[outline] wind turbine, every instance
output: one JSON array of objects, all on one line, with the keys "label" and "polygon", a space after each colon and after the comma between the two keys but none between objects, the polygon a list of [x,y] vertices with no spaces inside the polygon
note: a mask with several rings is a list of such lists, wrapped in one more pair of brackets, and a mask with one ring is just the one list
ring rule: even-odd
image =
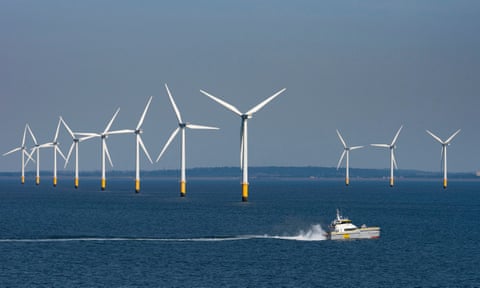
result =
[{"label": "wind turbine", "polygon": [[343,153],[342,153],[339,161],[337,165],[337,170],[338,170],[340,166],[345,155],[346,155],[346,174],[345,183],[348,187],[349,183],[349,155],[350,151],[362,148],[365,146],[358,146],[348,147],[345,142],[340,133],[337,129],[336,131],[338,136],[344,147]]},{"label": "wind turbine", "polygon": [[251,119],[254,113],[258,112],[262,108],[271,101],[286,90],[285,87],[262,102],[252,108],[245,113],[240,112],[236,107],[202,90],[200,92],[226,108],[241,117],[242,121],[241,127],[240,152],[240,165],[243,172],[242,181],[242,201],[244,202],[248,201],[248,139],[248,119]]},{"label": "wind turbine", "polygon": [[440,138],[428,130],[425,131],[429,134],[437,141],[442,145],[442,152],[443,172],[444,172],[443,179],[443,189],[447,188],[447,146],[449,146],[454,137],[462,130],[460,129],[459,129],[451,135],[446,141],[441,140]]},{"label": "wind turbine", "polygon": [[31,157],[29,153],[27,151],[27,147],[25,146],[27,130],[29,132],[33,139],[34,137],[28,124],[26,124],[24,130],[21,147],[20,146],[9,151],[3,154],[3,156],[6,156],[15,152],[20,151],[21,151],[21,183],[24,184],[25,182],[25,167],[27,163],[25,163],[25,154],[30,160],[34,161]]},{"label": "wind turbine", "polygon": [[60,117],[61,121],[68,132],[72,138],[73,142],[71,146],[70,147],[65,163],[64,167],[66,167],[67,166],[71,155],[73,151],[74,148],[75,150],[75,173],[74,184],[76,189],[78,188],[79,184],[79,158],[78,147],[79,143],[97,136],[94,135],[78,138],[75,134],[66,123],[62,117]]},{"label": "wind turbine", "polygon": [[102,155],[101,160],[101,190],[104,191],[106,187],[106,184],[105,159],[107,157],[111,166],[113,167],[113,165],[108,148],[106,142],[108,135],[113,134],[113,131],[109,131],[114,121],[120,110],[120,108],[118,108],[109,122],[106,127],[104,131],[100,133],[76,133],[76,135],[83,136],[87,136],[100,137],[101,139],[101,151]]},{"label": "wind turbine", "polygon": [[393,172],[395,166],[395,169],[398,169],[394,154],[394,150],[396,149],[396,142],[401,131],[403,127],[403,124],[398,130],[391,144],[371,144],[371,146],[377,147],[386,148],[390,149],[390,187],[394,187],[394,179]]},{"label": "wind turbine", "polygon": [[215,127],[205,126],[192,124],[183,121],[179,110],[172,96],[167,84],[164,84],[169,98],[174,110],[177,117],[178,122],[178,126],[173,132],[161,151],[156,161],[158,162],[170,144],[178,133],[180,130],[182,135],[181,150],[181,169],[180,192],[180,196],[185,198],[186,192],[186,161],[185,157],[186,135],[186,128],[192,129],[211,130],[218,130],[219,128]]},{"label": "wind turbine", "polygon": [[[61,119],[59,119],[59,120],[55,134],[53,141],[40,145],[35,146],[34,148],[37,152],[37,170],[39,170],[39,149],[44,148],[53,148],[54,159],[53,182],[53,186],[56,187],[57,185],[57,152],[61,155],[64,160],[66,160],[66,158],[58,146],[59,144],[57,141],[59,133],[59,129],[61,124]],[[37,182],[37,186],[39,182],[39,178]]]},{"label": "wind turbine", "polygon": [[147,112],[153,97],[154,96],[150,96],[145,108],[137,125],[135,130],[127,130],[129,129],[113,131],[108,134],[123,134],[132,133],[136,135],[136,169],[135,188],[135,192],[138,193],[140,192],[140,145],[143,150],[149,161],[153,164],[153,162],[142,140],[141,135],[139,135],[143,133],[142,125]]}]

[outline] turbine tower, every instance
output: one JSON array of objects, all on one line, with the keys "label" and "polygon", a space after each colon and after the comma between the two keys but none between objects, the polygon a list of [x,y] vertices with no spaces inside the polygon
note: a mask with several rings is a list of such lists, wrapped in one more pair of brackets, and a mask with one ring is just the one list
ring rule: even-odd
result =
[{"label": "turbine tower", "polygon": [[345,155],[346,155],[346,174],[345,183],[347,187],[349,184],[349,155],[350,151],[363,148],[365,146],[358,146],[348,147],[346,144],[346,143],[338,130],[336,130],[338,136],[344,147],[343,153],[342,153],[339,161],[337,165],[337,170],[338,170],[340,166]]},{"label": "turbine tower", "polygon": [[33,139],[34,137],[28,124],[26,124],[24,130],[21,147],[20,146],[9,151],[3,154],[3,156],[6,156],[15,152],[20,151],[21,151],[21,184],[25,184],[25,167],[27,163],[25,163],[25,156],[27,156],[30,160],[34,161],[31,157],[31,156],[27,151],[27,147],[25,146],[27,130],[29,132]]},{"label": "turbine tower", "polygon": [[186,128],[192,129],[211,130],[218,130],[219,128],[215,127],[205,126],[192,124],[183,121],[179,110],[172,96],[167,84],[164,84],[169,98],[174,110],[177,117],[178,122],[178,126],[173,132],[161,151],[156,161],[158,162],[170,144],[178,133],[180,130],[182,135],[181,146],[181,168],[180,191],[180,196],[185,198],[186,192],[186,161],[185,157],[186,151],[185,147],[186,145]]},{"label": "turbine tower", "polygon": [[442,154],[443,174],[444,172],[443,179],[443,188],[446,189],[447,187],[447,146],[449,146],[454,137],[462,130],[460,129],[459,129],[451,135],[446,141],[441,140],[440,138],[428,130],[425,131],[429,134],[437,141],[442,145]]},{"label": "turbine tower", "polygon": [[113,167],[113,165],[108,148],[106,142],[106,140],[111,133],[112,135],[114,131],[110,131],[110,129],[114,121],[120,110],[120,108],[118,108],[109,122],[106,127],[104,131],[100,133],[76,133],[76,135],[83,136],[101,137],[101,155],[102,153],[101,160],[101,189],[103,192],[106,188],[106,166],[105,168],[106,157],[107,157],[111,166]]},{"label": "turbine tower", "polygon": [[240,112],[236,107],[202,90],[200,92],[226,108],[241,117],[242,121],[241,126],[241,137],[240,141],[241,145],[240,152],[240,164],[242,172],[242,201],[244,202],[248,201],[248,139],[248,119],[251,119],[254,113],[258,112],[262,108],[271,101],[286,90],[285,87],[262,102],[252,108],[245,113]]},{"label": "turbine tower", "polygon": [[[61,119],[59,119],[59,120],[55,134],[53,141],[40,145],[36,146],[33,150],[37,150],[37,158],[39,155],[39,149],[44,148],[53,148],[54,161],[53,176],[53,186],[56,187],[57,185],[57,152],[61,155],[64,160],[66,160],[66,158],[58,146],[59,144],[57,141],[59,133],[59,129],[61,124]],[[37,159],[37,166],[39,169],[39,159]]]},{"label": "turbine tower", "polygon": [[397,132],[391,144],[371,144],[371,146],[377,147],[386,148],[390,149],[390,187],[394,187],[394,179],[393,172],[395,166],[395,169],[398,169],[394,154],[394,150],[396,149],[396,142],[401,131],[403,127],[403,125],[402,125]]},{"label": "turbine tower", "polygon": [[73,142],[71,146],[70,147],[65,163],[64,167],[66,167],[67,166],[71,155],[73,151],[74,148],[75,150],[75,170],[74,187],[77,189],[79,185],[79,156],[78,147],[79,143],[97,136],[88,136],[80,138],[79,139],[66,123],[62,117],[60,117],[62,123],[72,138]]},{"label": "turbine tower", "polygon": [[132,133],[136,135],[136,169],[135,188],[135,192],[138,193],[140,192],[140,145],[143,150],[149,161],[153,164],[153,162],[142,140],[141,135],[143,132],[142,125],[147,112],[153,97],[154,96],[150,96],[145,108],[137,125],[135,129],[133,130],[130,129],[120,130],[110,132],[109,134],[123,134]]}]

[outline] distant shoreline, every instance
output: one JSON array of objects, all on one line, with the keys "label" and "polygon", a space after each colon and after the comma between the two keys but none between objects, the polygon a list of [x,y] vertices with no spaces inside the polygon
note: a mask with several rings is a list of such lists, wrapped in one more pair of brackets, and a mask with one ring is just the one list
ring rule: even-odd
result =
[{"label": "distant shoreline", "polygon": [[[250,179],[255,180],[273,179],[288,180],[337,180],[341,180],[345,178],[345,170],[328,167],[250,167],[249,171]],[[209,167],[205,168],[197,168],[187,169],[186,173],[189,179],[233,179],[231,180],[240,179],[240,169],[237,167]],[[389,169],[372,169],[350,168],[350,180],[356,179],[364,181],[371,180],[384,180],[389,178]],[[442,172],[434,172],[415,170],[395,170],[395,178],[399,180],[436,180],[444,178]],[[140,176],[144,179],[178,179],[180,172],[177,168],[167,170],[156,170],[142,171]],[[453,180],[480,180],[480,177],[474,172],[452,172],[448,174],[448,179]],[[133,179],[136,172],[127,170],[123,171],[113,170],[107,172],[107,177],[112,178],[118,178]],[[81,178],[87,178],[98,179],[101,171],[84,171],[79,173]],[[20,177],[20,171],[13,171],[11,172],[0,172],[0,178]],[[73,171],[59,170],[58,177],[73,177]],[[39,174],[43,177],[48,177],[52,175],[52,170],[42,170]],[[26,178],[35,177],[35,171],[29,171],[25,173]]]}]

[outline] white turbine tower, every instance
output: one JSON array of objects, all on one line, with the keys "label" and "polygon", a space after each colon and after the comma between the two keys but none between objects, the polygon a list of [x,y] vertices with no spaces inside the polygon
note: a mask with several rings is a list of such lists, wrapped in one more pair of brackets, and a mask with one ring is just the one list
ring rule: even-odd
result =
[{"label": "white turbine tower", "polygon": [[3,156],[6,156],[15,152],[20,151],[21,151],[21,183],[24,184],[25,182],[25,165],[26,167],[25,158],[25,154],[30,160],[34,161],[33,160],[30,155],[27,151],[27,147],[25,146],[27,130],[29,132],[33,139],[34,137],[28,124],[26,124],[24,130],[21,147],[20,146],[9,151],[3,154]]},{"label": "white turbine tower", "polygon": [[100,137],[101,139],[101,155],[102,153],[101,160],[101,189],[103,192],[106,188],[106,169],[105,164],[106,160],[105,158],[107,157],[111,166],[113,167],[113,165],[108,148],[106,142],[107,137],[115,131],[110,131],[110,129],[114,121],[120,110],[120,108],[118,108],[113,116],[107,125],[104,131],[100,133],[76,133],[76,135],[83,136],[87,136]]},{"label": "white turbine tower", "polygon": [[425,131],[429,134],[437,141],[442,145],[442,157],[443,171],[444,175],[443,176],[443,185],[444,189],[447,188],[447,146],[449,146],[454,137],[462,130],[460,129],[459,129],[454,133],[445,141],[442,140],[437,136],[428,130]]},{"label": "white turbine tower", "polygon": [[71,146],[70,147],[65,163],[64,167],[66,167],[67,166],[71,155],[73,151],[74,148],[75,150],[75,170],[74,187],[77,189],[79,185],[79,156],[78,147],[79,143],[97,136],[92,135],[80,138],[79,139],[66,123],[62,117],[60,117],[61,120],[64,126],[72,138],[73,142]]},{"label": "white turbine tower", "polygon": [[178,126],[173,132],[161,151],[156,161],[158,162],[170,144],[178,133],[180,130],[182,135],[181,146],[181,169],[180,192],[180,196],[185,198],[186,192],[186,161],[185,157],[186,135],[186,128],[192,129],[213,130],[217,130],[220,128],[214,127],[206,126],[191,124],[187,122],[183,122],[180,112],[172,96],[167,84],[164,84],[169,98],[174,110],[177,117],[178,122]]},{"label": "white turbine tower", "polygon": [[254,113],[258,112],[262,108],[271,101],[286,90],[286,88],[284,88],[279,91],[262,102],[252,108],[245,113],[240,112],[236,107],[202,90],[200,92],[226,108],[241,117],[242,121],[241,128],[241,137],[240,144],[241,142],[240,161],[240,165],[243,172],[242,181],[242,201],[244,202],[248,201],[248,139],[248,119],[251,119]]},{"label": "white turbine tower", "polygon": [[[45,143],[41,145],[39,145],[34,148],[37,152],[37,157],[39,157],[39,149],[44,148],[53,148],[54,161],[53,176],[53,186],[56,187],[57,185],[57,152],[61,155],[64,160],[66,160],[66,158],[58,146],[59,144],[57,141],[59,133],[59,129],[61,124],[61,119],[59,119],[59,120],[55,134],[54,138],[52,142]],[[39,158],[37,158],[37,166],[39,169]]]},{"label": "white turbine tower", "polygon": [[136,169],[135,188],[135,192],[138,193],[140,192],[140,145],[143,150],[149,161],[153,164],[153,162],[142,140],[141,135],[143,132],[142,125],[147,112],[153,97],[152,95],[148,101],[139,121],[135,129],[134,130],[130,129],[120,130],[110,132],[109,134],[123,134],[132,133],[136,135]]},{"label": "white turbine tower", "polygon": [[396,142],[401,131],[403,127],[403,125],[402,125],[397,132],[391,144],[371,144],[371,146],[378,147],[386,148],[390,149],[390,187],[394,187],[394,179],[393,172],[395,166],[395,169],[398,169],[394,154],[394,150],[396,149]]},{"label": "white turbine tower", "polygon": [[338,170],[340,166],[345,155],[346,155],[346,174],[345,183],[348,187],[349,183],[349,155],[350,151],[363,148],[365,146],[358,146],[348,147],[346,143],[338,130],[336,130],[338,136],[344,147],[343,153],[342,153],[339,161],[337,165],[337,170]]}]

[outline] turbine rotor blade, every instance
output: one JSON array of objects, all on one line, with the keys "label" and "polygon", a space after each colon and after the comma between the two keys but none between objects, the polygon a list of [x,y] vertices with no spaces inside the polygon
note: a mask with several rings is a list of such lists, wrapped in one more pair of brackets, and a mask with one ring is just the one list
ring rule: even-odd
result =
[{"label": "turbine rotor blade", "polygon": [[153,162],[145,146],[141,137],[138,137],[138,139],[139,143],[145,154],[150,162],[151,163],[153,164]]},{"label": "turbine rotor blade", "polygon": [[38,146],[38,148],[46,148],[53,147],[54,145],[54,143],[52,142],[48,143],[45,143],[41,145]]},{"label": "turbine rotor blade", "polygon": [[401,125],[394,138],[390,146],[394,146],[402,129],[403,127],[403,125]]},{"label": "turbine rotor blade", "polygon": [[60,118],[60,119],[62,123],[66,129],[73,139],[77,138],[75,136],[75,135],[68,125],[66,123],[62,117],[61,115]]},{"label": "turbine rotor blade", "polygon": [[399,169],[398,168],[396,160],[394,153],[392,153],[392,159],[395,169]]},{"label": "turbine rotor blade", "polygon": [[346,142],[345,142],[338,129],[336,131],[338,136],[344,147],[345,148],[347,148]]},{"label": "turbine rotor blade", "polygon": [[360,149],[365,147],[363,146],[355,146],[348,148],[351,150],[355,150]]},{"label": "turbine rotor blade", "polygon": [[251,115],[257,112],[274,99],[286,90],[286,88],[284,88],[274,94],[251,109],[247,112],[244,114]]},{"label": "turbine rotor blade", "polygon": [[31,159],[33,163],[34,162],[36,161],[32,158],[32,156],[36,150],[37,149],[39,148],[35,147],[33,148],[32,149],[32,150],[30,154],[26,151],[25,152],[28,156],[28,158],[25,164],[25,167],[29,162]]},{"label": "turbine rotor blade", "polygon": [[200,90],[200,92],[213,100],[226,108],[231,111],[240,116],[242,116],[242,113],[234,106],[212,95],[202,90]]},{"label": "turbine rotor blade", "polygon": [[136,130],[139,130],[140,129],[142,125],[147,112],[151,102],[153,98],[153,96],[150,96],[150,97],[143,112],[141,117],[137,125]]},{"label": "turbine rotor blade", "polygon": [[450,136],[445,142],[447,144],[449,144],[453,139],[461,130],[462,129],[458,129],[455,133]]},{"label": "turbine rotor blade", "polygon": [[343,153],[342,153],[337,165],[337,170],[338,170],[346,153],[346,150],[344,150]]},{"label": "turbine rotor blade", "polygon": [[437,141],[441,144],[443,145],[444,143],[441,139],[430,131],[428,130],[425,131],[430,135]]},{"label": "turbine rotor blade", "polygon": [[113,166],[113,165],[110,154],[108,148],[107,144],[106,143],[105,141],[105,152],[111,166],[112,168]]},{"label": "turbine rotor blade", "polygon": [[26,127],[25,125],[22,141],[22,147],[23,147],[25,146],[26,136],[28,124],[26,124]]},{"label": "turbine rotor blade", "polygon": [[158,162],[168,147],[180,130],[181,128],[179,127],[175,129],[166,143],[160,153],[158,157],[157,158],[156,162]]},{"label": "turbine rotor blade", "polygon": [[61,150],[58,146],[59,145],[55,145],[54,148],[57,152],[58,150],[58,152],[62,157],[66,162],[66,158],[65,156]]},{"label": "turbine rotor blade", "polygon": [[109,131],[105,133],[103,134],[105,135],[109,135],[124,134],[135,133],[135,130],[128,129],[125,129],[121,130]]},{"label": "turbine rotor blade", "polygon": [[38,145],[37,141],[30,127],[30,125],[29,127],[27,123],[28,130],[36,146],[37,145]]},{"label": "turbine rotor blade", "polygon": [[87,136],[79,139],[78,141],[81,142],[97,137],[99,136],[96,135],[89,135],[91,136]]},{"label": "turbine rotor blade", "polygon": [[392,147],[388,144],[370,144],[370,146],[377,147],[385,148],[389,148]]},{"label": "turbine rotor blade", "polygon": [[172,96],[167,84],[165,84],[165,87],[170,101],[172,105],[174,110],[177,117],[177,119],[179,123],[183,123],[183,122],[180,111],[179,110]]},{"label": "turbine rotor blade", "polygon": [[219,130],[219,128],[215,127],[207,126],[192,124],[186,124],[186,127],[191,129],[195,129],[210,130]]},{"label": "turbine rotor blade", "polygon": [[72,153],[75,145],[75,143],[74,141],[71,145],[65,161],[64,168],[68,167],[67,166]]},{"label": "turbine rotor blade", "polygon": [[15,148],[3,154],[3,156],[7,156],[7,155],[11,154],[20,150],[22,150],[22,147],[19,147]]},{"label": "turbine rotor blade", "polygon": [[112,125],[120,110],[120,108],[118,108],[113,116],[107,125],[104,131],[103,130],[103,134],[106,134],[108,132]]},{"label": "turbine rotor blade", "polygon": [[55,134],[53,141],[54,142],[56,142],[58,138],[60,126],[61,126],[62,122],[61,117],[58,122],[57,128]]},{"label": "turbine rotor blade", "polygon": [[28,157],[27,162],[26,164],[25,162],[25,167],[26,165],[27,164],[29,160],[33,160],[31,161],[35,163],[35,160],[31,157],[31,153],[30,155],[26,150],[23,150],[23,153]]},{"label": "turbine rotor blade", "polygon": [[100,137],[103,135],[96,133],[89,133],[79,132],[74,134],[77,134],[75,135],[82,136],[91,136],[91,138],[96,137]]}]

